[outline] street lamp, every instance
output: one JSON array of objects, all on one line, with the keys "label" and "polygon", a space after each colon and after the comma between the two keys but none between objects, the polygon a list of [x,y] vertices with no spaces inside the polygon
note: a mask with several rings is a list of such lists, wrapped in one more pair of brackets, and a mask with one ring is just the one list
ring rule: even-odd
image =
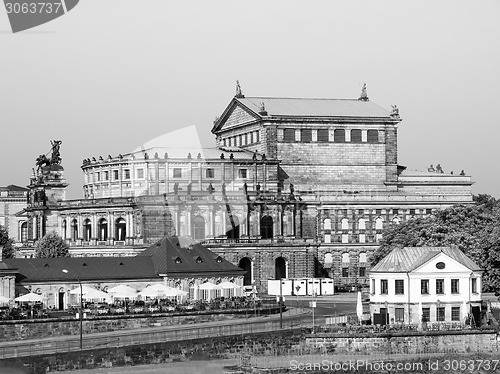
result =
[{"label": "street lamp", "polygon": [[[80,352],[83,348],[83,289],[81,281],[78,277],[77,279],[80,287],[80,308],[79,312],[80,332]],[[66,274],[68,274],[69,273],[67,269],[63,269],[62,272]]]}]

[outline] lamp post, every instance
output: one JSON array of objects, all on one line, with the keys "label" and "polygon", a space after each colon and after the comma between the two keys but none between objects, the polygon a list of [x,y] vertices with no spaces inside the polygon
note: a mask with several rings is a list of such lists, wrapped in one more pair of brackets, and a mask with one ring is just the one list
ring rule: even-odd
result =
[{"label": "lamp post", "polygon": [[[77,279],[80,287],[80,303],[79,316],[79,320],[80,330],[79,328],[80,336],[80,352],[83,348],[83,289],[81,281],[78,277]],[[67,269],[63,269],[62,272],[66,274],[68,274],[69,273]]]}]

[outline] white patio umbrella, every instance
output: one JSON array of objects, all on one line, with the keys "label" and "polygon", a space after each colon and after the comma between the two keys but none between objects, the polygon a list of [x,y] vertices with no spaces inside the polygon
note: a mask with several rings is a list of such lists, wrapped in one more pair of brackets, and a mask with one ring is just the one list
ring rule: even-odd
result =
[{"label": "white patio umbrella", "polygon": [[81,288],[78,286],[69,292],[71,294],[80,295],[81,292],[84,295],[90,291],[94,290],[98,290],[94,288],[86,285],[82,285]]},{"label": "white patio umbrella", "polygon": [[224,290],[225,297],[233,297],[236,290],[239,290],[243,287],[231,282],[226,281],[219,284],[218,286]]},{"label": "white patio umbrella", "polygon": [[199,289],[204,290],[212,290],[221,289],[221,287],[220,286],[210,282],[207,282],[200,285],[199,284]]},{"label": "white patio umbrella", "polygon": [[96,289],[90,289],[86,292],[84,291],[83,295],[83,299],[86,300],[106,300],[112,296],[107,293]]},{"label": "white patio umbrella", "polygon": [[469,310],[467,302],[464,299],[462,307],[462,320],[465,324],[465,320],[467,319],[469,312]]},{"label": "white patio umbrella", "polygon": [[15,298],[15,301],[22,302],[40,302],[44,299],[43,298],[42,296],[35,293],[30,292],[30,293]]},{"label": "white patio umbrella", "polygon": [[114,299],[115,298],[120,298],[124,299],[127,298],[132,299],[136,299],[138,296],[137,290],[127,285],[119,285],[108,289],[108,293],[112,295]]},{"label": "white patio umbrella", "polygon": [[358,291],[357,300],[356,312],[358,319],[359,323],[361,324],[362,319],[363,315],[363,308],[362,299],[362,295],[361,291]]},{"label": "white patio umbrella", "polygon": [[155,287],[153,286],[148,286],[138,293],[142,297],[148,297],[157,298],[161,296],[162,292]]},{"label": "white patio umbrella", "polygon": [[239,289],[243,286],[240,286],[232,282],[230,282],[226,281],[219,284],[218,286],[223,289]]}]

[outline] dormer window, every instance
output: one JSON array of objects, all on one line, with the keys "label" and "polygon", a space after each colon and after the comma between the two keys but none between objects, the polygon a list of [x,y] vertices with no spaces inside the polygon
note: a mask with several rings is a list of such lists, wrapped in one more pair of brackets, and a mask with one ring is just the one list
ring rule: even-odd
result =
[{"label": "dormer window", "polygon": [[174,261],[177,265],[178,264],[182,263],[182,261],[180,257],[176,257],[175,259],[174,257]]},{"label": "dormer window", "polygon": [[223,261],[222,257],[221,256],[217,256],[219,257],[216,257],[215,261],[218,263],[222,263]]},{"label": "dormer window", "polygon": [[199,256],[195,258],[196,263],[202,263],[203,261],[201,257]]}]

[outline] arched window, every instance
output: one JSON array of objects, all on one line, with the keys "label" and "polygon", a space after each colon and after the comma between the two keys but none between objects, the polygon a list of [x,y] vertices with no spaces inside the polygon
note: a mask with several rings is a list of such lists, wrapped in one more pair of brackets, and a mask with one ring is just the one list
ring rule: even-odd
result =
[{"label": "arched window", "polygon": [[106,241],[108,237],[108,224],[106,219],[105,218],[101,218],[98,223],[98,240],[101,241]]},{"label": "arched window", "polygon": [[358,221],[358,229],[361,230],[365,230],[366,228],[366,222],[364,218],[360,218]]},{"label": "arched window", "polygon": [[260,231],[262,239],[269,239],[273,238],[273,220],[271,216],[267,215],[261,218],[260,227]]},{"label": "arched window", "polygon": [[395,216],[392,220],[393,223],[399,225],[401,222],[401,218],[399,216]]},{"label": "arched window", "polygon": [[362,141],[362,133],[360,129],[355,129],[351,130],[351,142],[356,143],[361,143]]},{"label": "arched window", "polygon": [[86,219],[83,224],[83,240],[86,241],[90,241],[91,237],[91,223],[90,219]]},{"label": "arched window", "polygon": [[332,225],[331,220],[330,218],[326,218],[324,221],[324,229],[326,230],[330,230],[332,229]]},{"label": "arched window", "polygon": [[67,239],[68,238],[67,231],[67,224],[66,220],[63,220],[62,225],[62,237],[63,239]]},{"label": "arched window", "polygon": [[346,252],[342,254],[342,263],[345,264],[350,263],[350,257],[349,253]]},{"label": "arched window", "polygon": [[343,218],[341,221],[341,229],[344,230],[348,230],[349,228],[349,222],[347,218]]},{"label": "arched window", "polygon": [[374,130],[372,129],[367,131],[367,142],[370,143],[378,143],[378,130]]},{"label": "arched window", "polygon": [[345,142],[345,130],[343,129],[335,129],[334,132],[334,142],[338,142],[342,143]]},{"label": "arched window", "polygon": [[193,238],[196,240],[200,240],[205,239],[205,221],[203,217],[198,215],[193,218]]},{"label": "arched window", "polygon": [[375,229],[378,230],[382,230],[383,228],[383,219],[381,217],[377,217],[379,218],[376,218],[375,223]]},{"label": "arched window", "polygon": [[294,232],[293,229],[293,214],[291,211],[285,210],[284,214],[283,215],[283,235],[286,236],[292,236]]},{"label": "arched window", "polygon": [[244,257],[239,261],[238,266],[240,268],[246,271],[246,272],[243,277],[243,285],[248,286],[248,285],[252,285],[252,270],[251,261],[248,257]]},{"label": "arched window", "polygon": [[239,239],[240,233],[240,226],[238,217],[235,215],[229,215],[227,219],[226,226],[226,235],[228,239]]},{"label": "arched window", "polygon": [[78,224],[76,219],[73,219],[71,223],[71,239],[72,241],[76,241],[78,238]]},{"label": "arched window", "polygon": [[277,257],[275,261],[275,279],[283,279],[287,277],[286,270],[286,260],[282,257]]},{"label": "arched window", "polygon": [[27,241],[28,237],[28,229],[27,222],[23,222],[21,225],[21,242],[24,243]]},{"label": "arched window", "polygon": [[126,222],[124,218],[118,218],[115,222],[115,240],[120,241],[124,241],[126,237]]},{"label": "arched window", "polygon": [[332,268],[333,266],[333,254],[331,253],[327,253],[325,254],[324,267],[327,268]]}]

